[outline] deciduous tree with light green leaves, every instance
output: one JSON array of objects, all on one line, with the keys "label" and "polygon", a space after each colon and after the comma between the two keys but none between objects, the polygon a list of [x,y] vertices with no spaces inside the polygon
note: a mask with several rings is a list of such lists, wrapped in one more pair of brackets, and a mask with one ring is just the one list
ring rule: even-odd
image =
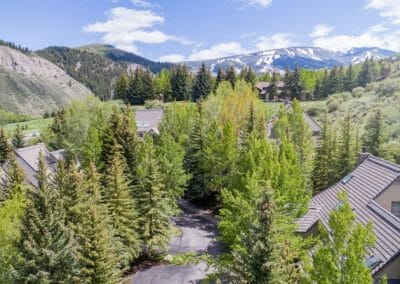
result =
[{"label": "deciduous tree with light green leaves", "polygon": [[369,250],[374,244],[375,238],[372,231],[372,224],[368,223],[366,226],[355,221],[356,217],[351,207],[346,192],[338,193],[338,202],[336,207],[332,212],[329,218],[329,231],[321,227],[321,236],[315,252],[313,255],[313,267],[311,271],[311,278],[314,283],[372,283],[373,281],[371,271],[366,265],[366,260]]}]

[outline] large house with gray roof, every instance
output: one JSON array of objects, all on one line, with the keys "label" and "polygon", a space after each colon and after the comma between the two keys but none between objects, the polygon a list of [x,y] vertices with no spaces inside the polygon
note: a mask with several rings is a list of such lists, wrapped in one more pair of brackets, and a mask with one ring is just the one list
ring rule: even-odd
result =
[{"label": "large house with gray roof", "polygon": [[136,117],[137,131],[140,137],[144,136],[144,134],[154,135],[158,135],[159,133],[159,128],[158,128],[164,113],[164,109],[143,109],[145,110],[140,110],[136,111]]},{"label": "large house with gray roof", "polygon": [[[37,181],[35,177],[37,169],[38,163],[39,154],[43,153],[46,159],[47,164],[48,168],[49,174],[53,174],[56,169],[56,165],[59,160],[64,159],[66,154],[65,150],[49,151],[46,147],[44,143],[38,143],[37,145],[17,149],[14,151],[16,160],[25,173],[27,178],[27,182],[34,186],[37,186]],[[0,175],[0,183],[4,183],[7,170],[7,162],[2,167],[3,171]]]},{"label": "large house with gray roof", "polygon": [[400,166],[368,154],[360,154],[360,163],[358,167],[339,182],[334,185],[315,195],[310,201],[308,213],[298,220],[298,231],[301,235],[306,236],[316,234],[318,223],[329,229],[328,221],[330,214],[338,204],[337,196],[338,192],[343,191],[347,192],[348,198],[356,216],[356,221],[364,225],[371,221],[373,225],[373,231],[376,237],[376,242],[374,247],[370,251],[366,263],[371,269],[374,278],[379,279],[386,275],[390,283],[400,283]]}]

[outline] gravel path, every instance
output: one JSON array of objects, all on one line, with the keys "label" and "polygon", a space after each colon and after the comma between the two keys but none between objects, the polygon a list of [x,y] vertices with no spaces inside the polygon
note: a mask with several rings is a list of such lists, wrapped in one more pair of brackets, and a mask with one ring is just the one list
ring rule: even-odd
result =
[{"label": "gravel path", "polygon": [[[199,209],[184,200],[181,204],[183,211],[182,215],[173,220],[174,224],[182,231],[181,235],[172,239],[170,245],[169,254],[178,254],[188,252],[195,252],[200,253],[205,252],[217,256],[220,252],[220,246],[216,239],[217,231],[215,218],[210,214]],[[131,283],[138,284],[174,284],[199,283],[210,273],[205,263],[202,262],[197,265],[175,266],[177,265],[160,265],[138,271],[134,276]]]}]

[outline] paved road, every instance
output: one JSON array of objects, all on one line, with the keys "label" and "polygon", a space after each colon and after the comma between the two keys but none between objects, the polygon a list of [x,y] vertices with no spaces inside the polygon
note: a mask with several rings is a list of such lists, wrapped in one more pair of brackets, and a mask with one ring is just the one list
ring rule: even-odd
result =
[{"label": "paved road", "polygon": [[[182,231],[181,235],[172,239],[170,245],[169,254],[175,254],[194,251],[199,253],[206,252],[215,255],[219,254],[220,248],[216,238],[217,231],[215,223],[210,215],[200,211],[196,210],[196,208],[187,203],[184,204],[183,214],[179,217],[173,220],[175,224]],[[138,271],[132,280],[132,284],[173,284],[198,283],[210,272],[204,262],[197,265],[178,266],[172,265],[160,265]]]}]

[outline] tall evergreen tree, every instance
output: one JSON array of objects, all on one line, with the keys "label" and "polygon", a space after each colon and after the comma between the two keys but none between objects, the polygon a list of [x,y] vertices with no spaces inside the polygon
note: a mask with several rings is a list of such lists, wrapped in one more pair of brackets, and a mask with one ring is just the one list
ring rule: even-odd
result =
[{"label": "tall evergreen tree", "polygon": [[21,128],[19,124],[17,124],[17,126],[14,132],[12,139],[12,143],[15,148],[21,148],[25,147],[24,135]]},{"label": "tall evergreen tree", "polygon": [[206,133],[205,126],[204,107],[202,101],[198,101],[197,105],[198,111],[196,121],[192,130],[189,137],[189,143],[187,151],[185,160],[186,168],[191,177],[189,181],[187,195],[191,198],[203,198],[206,192],[206,187],[207,179],[206,181],[205,160],[205,147]]},{"label": "tall evergreen tree", "polygon": [[144,246],[145,246],[145,254],[152,256],[166,249],[169,243],[171,226],[170,217],[172,214],[169,207],[169,197],[163,184],[159,166],[156,155],[156,151],[151,137],[146,136],[141,146],[140,157],[140,163],[137,170],[137,180],[134,189],[134,194],[137,199],[139,217],[139,225]]},{"label": "tall evergreen tree", "polygon": [[233,89],[235,87],[237,79],[236,74],[235,68],[233,66],[229,66],[226,71],[225,76],[225,80],[230,82]]},{"label": "tall evergreen tree", "polygon": [[[128,181],[125,176],[126,169],[125,171],[126,163],[118,150],[114,150],[111,162],[106,172],[105,181],[105,186],[103,192],[103,201],[107,208],[108,215],[115,231],[115,237],[121,244],[121,250],[120,254],[125,265],[127,265],[139,256],[141,246],[138,231],[138,217],[133,199],[131,193],[131,189]],[[114,146],[118,147],[119,145]]]},{"label": "tall evergreen tree", "polygon": [[143,76],[142,80],[143,80],[142,84],[143,90],[143,95],[142,95],[144,100],[150,100],[155,99],[154,84],[153,76],[149,68],[147,68],[146,71],[143,72]]},{"label": "tall evergreen tree", "polygon": [[29,191],[27,208],[22,220],[21,233],[21,238],[19,242],[19,248],[22,259],[22,261],[18,268],[21,282],[41,283],[60,282],[72,282],[76,273],[76,256],[75,258],[76,247],[71,233],[64,224],[64,215],[58,192],[48,184],[48,178],[46,161],[44,155],[40,152],[36,177],[37,181],[37,188]]},{"label": "tall evergreen tree", "polygon": [[3,128],[1,126],[0,131],[0,167],[6,161],[11,150],[9,145]]},{"label": "tall evergreen tree", "polygon": [[292,98],[301,99],[303,88],[300,75],[300,69],[298,65],[296,65],[296,66],[293,73],[291,74],[290,83],[290,90],[291,96]]},{"label": "tall evergreen tree", "polygon": [[129,81],[128,94],[128,100],[130,104],[135,105],[139,105],[144,104],[145,98],[144,74],[143,70],[140,67],[136,69],[134,73],[131,77]]},{"label": "tall evergreen tree", "polygon": [[189,100],[190,96],[191,81],[190,74],[186,65],[182,64],[178,65],[172,69],[171,82],[171,86],[173,98],[178,101]]},{"label": "tall evergreen tree", "polygon": [[201,98],[205,99],[208,96],[212,89],[212,83],[210,71],[206,68],[206,64],[202,63],[201,67],[197,73],[195,79],[192,91],[192,97],[193,101],[196,101]]},{"label": "tall evergreen tree", "polygon": [[344,90],[349,92],[353,91],[352,90],[355,86],[355,76],[352,64],[351,64],[347,67],[344,81]]},{"label": "tall evergreen tree", "polygon": [[254,89],[254,88],[256,81],[256,77],[257,77],[254,71],[251,66],[247,68],[246,71],[244,78],[244,79],[247,83],[251,84],[252,88]]},{"label": "tall evergreen tree", "polygon": [[77,220],[72,227],[74,229],[78,246],[77,251],[78,273],[76,277],[79,283],[120,283],[120,277],[121,273],[120,264],[121,258],[117,253],[122,250],[120,245],[115,238],[106,208],[101,202],[99,175],[97,173],[94,164],[90,163],[87,168],[83,185],[79,191],[79,195],[74,210],[76,212]]},{"label": "tall evergreen tree", "polygon": [[386,131],[383,119],[383,116],[380,110],[378,110],[371,116],[367,122],[365,127],[365,131],[363,137],[363,143],[367,148],[370,153],[374,155],[379,155],[381,146],[387,139],[386,135]]},{"label": "tall evergreen tree", "polygon": [[215,86],[215,90],[216,90],[220,83],[224,80],[225,76],[222,70],[222,68],[220,65],[218,68],[216,79]]},{"label": "tall evergreen tree", "polygon": [[177,142],[174,139],[169,133],[164,132],[159,137],[156,149],[160,167],[160,171],[165,188],[169,197],[168,201],[172,212],[178,212],[179,210],[177,203],[184,193],[189,177],[184,168],[184,161],[185,151],[183,147]]},{"label": "tall evergreen tree", "polygon": [[366,85],[372,81],[371,75],[370,64],[369,60],[365,60],[363,64],[362,63],[362,68],[359,74],[358,75],[357,82],[358,86],[365,87],[366,87]]},{"label": "tall evergreen tree", "polygon": [[337,167],[338,177],[340,178],[352,171],[354,167],[356,162],[357,156],[355,141],[356,140],[353,127],[351,117],[349,112],[344,119],[342,123],[341,130],[341,134],[339,143],[338,160]]},{"label": "tall evergreen tree", "polygon": [[116,84],[114,94],[114,98],[117,99],[123,100],[125,103],[127,100],[127,93],[129,85],[129,81],[128,76],[124,73],[120,75]]}]

